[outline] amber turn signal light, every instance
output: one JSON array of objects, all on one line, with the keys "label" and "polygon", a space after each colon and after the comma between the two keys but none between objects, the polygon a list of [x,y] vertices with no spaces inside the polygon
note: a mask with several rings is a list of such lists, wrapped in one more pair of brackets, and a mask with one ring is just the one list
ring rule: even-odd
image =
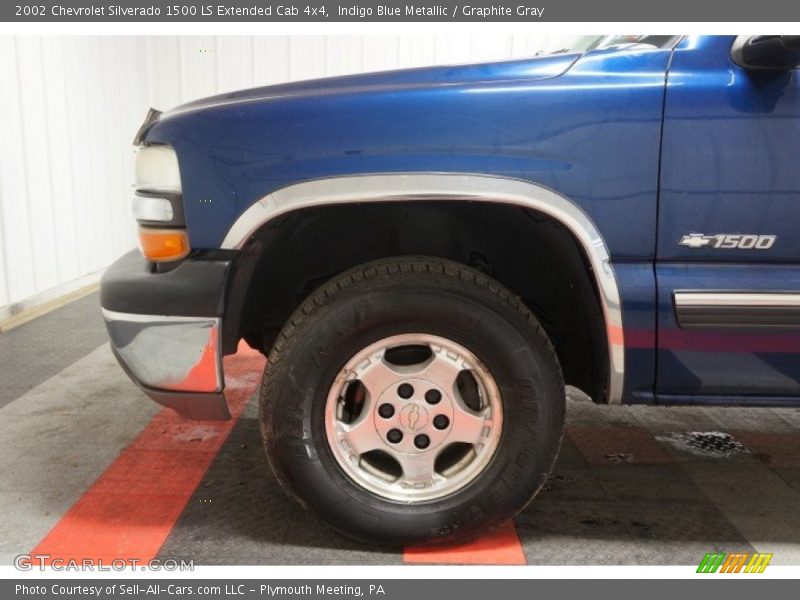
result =
[{"label": "amber turn signal light", "polygon": [[185,230],[179,229],[158,229],[140,227],[139,232],[139,242],[141,251],[145,258],[154,262],[160,262],[177,260],[186,256],[190,250],[188,238]]}]

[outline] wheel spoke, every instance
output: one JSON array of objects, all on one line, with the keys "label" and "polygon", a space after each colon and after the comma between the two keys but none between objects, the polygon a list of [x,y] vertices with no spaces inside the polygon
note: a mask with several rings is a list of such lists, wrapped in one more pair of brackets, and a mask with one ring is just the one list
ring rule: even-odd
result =
[{"label": "wheel spoke", "polygon": [[432,482],[441,478],[434,469],[436,453],[432,452],[425,452],[418,454],[406,454],[397,452],[392,454],[400,464],[403,472],[401,480],[404,483],[412,486],[416,486],[422,484],[430,485]]},{"label": "wheel spoke", "polygon": [[402,375],[394,370],[390,364],[386,363],[383,359],[383,352],[372,355],[369,359],[369,364],[364,367],[359,366],[357,377],[366,388],[370,396],[373,400],[379,397],[382,392],[392,384],[397,382]]},{"label": "wheel spoke", "polygon": [[365,409],[357,421],[349,425],[341,424],[345,436],[354,453],[359,456],[372,450],[382,448],[386,448],[376,429],[373,422],[371,411],[365,410],[369,407],[365,405]]},{"label": "wheel spoke", "polygon": [[[448,339],[422,333],[411,333],[392,336],[372,343],[354,356],[343,366],[329,392],[325,411],[327,440],[340,467],[358,485],[381,497],[408,503],[440,498],[460,489],[483,472],[498,447],[503,421],[502,403],[497,386],[484,364],[467,349]],[[463,452],[447,452],[453,443],[466,446]],[[439,456],[442,473],[436,470]],[[475,380],[461,379],[468,374]]]},{"label": "wheel spoke", "polygon": [[452,430],[449,439],[453,441],[462,442],[474,445],[482,443],[486,428],[491,426],[491,415],[489,407],[480,411],[475,411],[466,406],[460,397],[457,394],[453,406],[454,407]]},{"label": "wheel spoke", "polygon": [[426,379],[435,383],[451,394],[455,389],[456,380],[459,374],[464,369],[457,356],[451,356],[443,349],[434,350],[433,355],[416,374],[420,377]]}]

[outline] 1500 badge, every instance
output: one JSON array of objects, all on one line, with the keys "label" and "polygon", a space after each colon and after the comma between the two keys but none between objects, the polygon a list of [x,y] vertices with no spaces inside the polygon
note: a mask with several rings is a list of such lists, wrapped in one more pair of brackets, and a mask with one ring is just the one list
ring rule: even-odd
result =
[{"label": "1500 badge", "polygon": [[679,245],[691,248],[736,249],[746,249],[765,250],[769,249],[773,246],[777,239],[775,235],[737,234],[719,234],[709,235],[698,233],[691,233],[680,238]]}]

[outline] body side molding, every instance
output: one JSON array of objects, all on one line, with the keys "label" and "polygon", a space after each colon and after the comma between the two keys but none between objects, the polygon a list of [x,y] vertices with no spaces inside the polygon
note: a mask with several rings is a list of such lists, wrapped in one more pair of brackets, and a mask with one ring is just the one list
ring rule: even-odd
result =
[{"label": "body side molding", "polygon": [[548,188],[521,180],[477,174],[417,173],[345,176],[316,180],[295,184],[275,191],[261,198],[241,214],[228,231],[222,244],[222,249],[240,249],[261,226],[275,218],[296,210],[324,205],[370,202],[432,201],[463,200],[509,204],[540,211],[558,220],[577,238],[591,263],[605,318],[609,358],[608,402],[621,403],[624,378],[624,339],[619,291],[606,244],[591,219],[573,202]]},{"label": "body side molding", "polygon": [[800,327],[800,292],[757,292],[681,290],[673,293],[676,321],[681,328],[690,329],[725,327],[733,328],[756,327]]}]

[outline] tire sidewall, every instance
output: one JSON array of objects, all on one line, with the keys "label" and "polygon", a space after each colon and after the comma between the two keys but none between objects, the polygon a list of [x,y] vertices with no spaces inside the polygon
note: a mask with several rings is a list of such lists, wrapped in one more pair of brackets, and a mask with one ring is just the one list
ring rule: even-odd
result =
[{"label": "tire sidewall", "polygon": [[[305,315],[279,359],[267,367],[262,405],[262,422],[271,463],[281,482],[303,503],[338,528],[353,536],[370,541],[416,543],[462,538],[502,522],[523,508],[542,484],[554,461],[563,429],[564,387],[551,345],[530,316],[508,302],[497,301],[497,290],[468,284],[460,279],[418,275],[363,282],[333,294],[333,299]],[[411,504],[381,498],[361,487],[341,469],[329,446],[325,429],[325,407],[331,386],[345,363],[366,346],[389,336],[419,332],[447,338],[471,350],[486,366],[498,385],[503,409],[503,427],[496,453],[483,471],[465,487],[444,498]]]}]

